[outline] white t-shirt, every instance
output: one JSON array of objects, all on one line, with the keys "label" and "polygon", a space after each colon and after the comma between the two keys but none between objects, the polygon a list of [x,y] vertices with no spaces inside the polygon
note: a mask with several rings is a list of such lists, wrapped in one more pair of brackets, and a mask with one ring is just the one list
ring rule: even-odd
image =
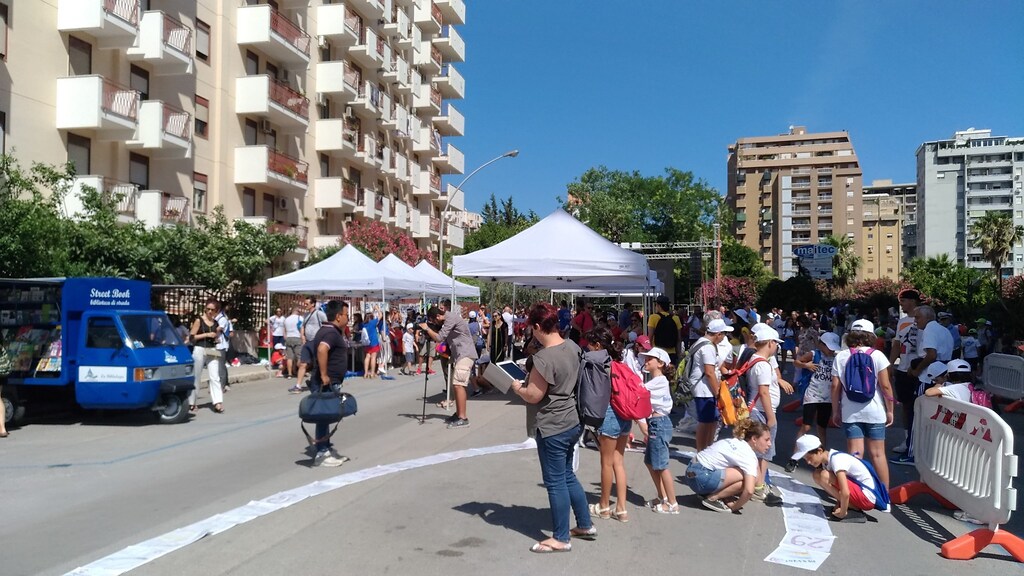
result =
[{"label": "white t-shirt", "polygon": [[757,476],[758,470],[758,457],[747,442],[736,438],[726,438],[715,442],[697,454],[695,458],[697,463],[711,470],[721,470],[731,467],[739,468],[745,476]]},{"label": "white t-shirt", "polygon": [[824,403],[831,403],[831,391],[834,362],[834,357],[828,357],[822,354],[817,364],[817,368],[812,375],[803,400],[805,404]]},{"label": "white t-shirt", "polygon": [[286,338],[301,338],[301,333],[300,329],[302,321],[302,317],[296,314],[291,314],[283,320],[284,334]]},{"label": "white t-shirt", "polygon": [[897,370],[901,372],[908,372],[911,362],[918,357],[918,349],[919,331],[912,316],[905,316],[898,321],[896,337],[893,344],[900,346],[900,356]]},{"label": "white t-shirt", "polygon": [[628,346],[623,353],[623,363],[628,367],[642,379],[643,379],[642,365],[637,356],[632,346]]},{"label": "white t-shirt", "polygon": [[407,330],[403,335],[402,339],[403,347],[403,353],[406,354],[415,353],[415,344],[414,337],[412,333]]},{"label": "white t-shirt", "polygon": [[962,339],[962,345],[963,355],[965,359],[977,359],[979,356],[979,340],[973,336],[967,336]]},{"label": "white t-shirt", "polygon": [[969,403],[972,402],[970,390],[967,383],[951,383],[940,387],[939,389],[942,393],[942,397],[947,398],[954,399]]},{"label": "white t-shirt", "polygon": [[285,332],[284,323],[284,317],[282,316],[277,315],[269,317],[269,322],[272,336],[284,336]]},{"label": "white t-shirt", "polygon": [[924,357],[927,349],[936,349],[936,360],[943,362],[947,362],[952,359],[952,355],[954,344],[952,336],[947,328],[944,327],[936,321],[931,321],[926,326],[923,332],[923,336],[919,338],[918,355]]},{"label": "white t-shirt", "polygon": [[761,387],[767,386],[773,412],[777,409],[780,403],[781,395],[775,368],[772,363],[774,357],[763,362],[759,362],[753,365],[748,372],[749,397],[754,404],[753,410],[763,412],[763,408],[761,394],[765,393]]},{"label": "white t-shirt", "polygon": [[728,334],[726,338],[723,338],[721,342],[717,346],[717,356],[716,367],[720,370],[733,351],[733,347],[729,339],[730,334]]},{"label": "white t-shirt", "polygon": [[672,410],[673,404],[669,382],[665,376],[657,376],[644,384],[645,388],[651,392],[651,401],[653,413],[667,415]]},{"label": "white t-shirt", "polygon": [[512,313],[508,312],[502,312],[502,318],[506,325],[508,337],[514,335],[514,317]]},{"label": "white t-shirt", "polygon": [[[711,390],[709,381],[705,371],[707,365],[718,366],[718,354],[716,346],[704,337],[701,337],[694,346],[700,346],[691,359],[689,363],[692,373],[685,375],[688,377],[692,374],[699,372],[701,376],[694,389],[694,397],[701,398],[710,398],[714,397]],[[702,344],[702,342],[707,342],[707,344]]]},{"label": "white t-shirt", "polygon": [[[862,403],[854,402],[848,398],[841,388],[839,401],[841,406],[842,422],[847,423],[857,422],[862,423],[886,423],[885,406],[881,384],[876,384],[875,395],[870,402]],[[842,384],[845,377],[845,367],[852,353],[850,348],[837,353],[832,373],[839,378]],[[871,355],[874,366],[876,376],[889,367],[890,363],[882,351],[875,350]],[[866,352],[869,347],[860,347],[859,351]]]},{"label": "white t-shirt", "polygon": [[857,481],[867,489],[861,490],[868,500],[874,504],[876,501],[873,490],[876,486],[874,480],[867,468],[861,460],[849,454],[833,450],[829,450],[829,458],[826,464],[826,469],[833,473],[840,471],[845,472],[849,478]]}]

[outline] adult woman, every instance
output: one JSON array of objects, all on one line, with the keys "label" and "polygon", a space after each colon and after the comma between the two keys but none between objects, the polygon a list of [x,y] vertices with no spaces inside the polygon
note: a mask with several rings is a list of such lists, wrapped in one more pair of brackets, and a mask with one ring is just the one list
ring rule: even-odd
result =
[{"label": "adult woman", "polygon": [[[528,321],[533,330],[534,338],[542,348],[532,356],[533,364],[526,383],[519,381],[513,383],[512,390],[529,404],[528,411],[536,413],[536,442],[543,480],[548,493],[553,527],[552,537],[534,544],[530,550],[536,553],[567,552],[571,550],[570,536],[592,539],[597,536],[589,511],[585,492],[572,470],[573,447],[580,436],[582,429],[576,407],[576,383],[579,366],[580,348],[574,343],[562,338],[558,331],[556,307],[546,303],[538,303],[529,312]],[[569,530],[569,508],[576,517],[577,527]]]},{"label": "adult woman", "polygon": [[[833,372],[832,389],[833,422],[843,427],[847,440],[847,452],[856,455],[867,454],[883,484],[888,488],[889,480],[888,464],[885,455],[885,428],[893,424],[893,391],[890,385],[888,368],[890,364],[883,352],[869,348],[875,339],[874,326],[870,321],[862,319],[853,322],[850,331],[846,336],[846,343],[849,349],[837,353]],[[853,353],[869,353],[877,381],[873,397],[867,402],[853,401],[844,391],[845,369]]]},{"label": "adult woman", "polygon": [[194,344],[193,352],[195,385],[189,397],[190,411],[195,412],[197,408],[197,392],[200,386],[200,382],[203,366],[207,367],[212,410],[217,413],[223,413],[223,393],[220,375],[220,364],[224,359],[223,353],[216,349],[216,342],[223,331],[215,319],[219,311],[219,306],[216,300],[211,299],[205,304],[203,313],[193,322],[191,333]]},{"label": "adult woman", "polygon": [[[766,424],[750,419],[743,419],[734,428],[734,438],[722,439],[701,451],[693,458],[686,471],[686,475],[694,492],[702,497],[702,505],[711,510],[718,512],[738,511],[752,497],[758,472],[758,454],[767,452],[771,444],[770,430]],[[724,500],[736,497],[730,503]]]},{"label": "adult woman", "polygon": [[[602,426],[597,430],[601,470],[601,494],[599,503],[590,505],[590,514],[603,519],[614,518],[622,522],[628,522],[628,512],[626,508],[627,496],[627,483],[624,462],[624,453],[628,443],[632,422],[617,415],[609,404]],[[590,351],[603,350],[607,352],[614,363],[622,363],[621,349],[607,329],[594,329],[585,335]],[[613,511],[610,502],[613,479],[616,487],[616,505]]]}]

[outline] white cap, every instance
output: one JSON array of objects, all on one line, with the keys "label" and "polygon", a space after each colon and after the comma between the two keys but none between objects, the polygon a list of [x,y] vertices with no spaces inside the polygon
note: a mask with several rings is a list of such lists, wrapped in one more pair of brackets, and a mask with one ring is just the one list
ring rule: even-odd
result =
[{"label": "white cap", "polygon": [[947,365],[944,363],[936,361],[931,364],[919,377],[919,381],[925,384],[930,384],[938,377],[947,373]]},{"label": "white cap", "polygon": [[408,323],[406,326],[407,329],[412,329],[414,327],[413,323]]},{"label": "white cap", "polygon": [[469,318],[477,318],[477,312],[475,311],[470,311],[469,314]]},{"label": "white cap", "polygon": [[831,350],[834,352],[840,351],[842,347],[840,337],[833,332],[827,332],[820,337],[820,342],[826,345]]},{"label": "white cap", "polygon": [[286,348],[286,346],[282,343],[277,343],[279,344],[275,344],[274,349],[277,350],[285,350]]},{"label": "white cap", "polygon": [[779,342],[783,342],[777,330],[765,324],[755,324],[750,331],[755,335],[756,342],[764,342],[773,340]]},{"label": "white cap", "polygon": [[860,319],[853,322],[851,326],[851,331],[863,331],[868,332],[874,334],[875,328],[872,322],[866,319]]},{"label": "white cap", "polygon": [[965,360],[958,359],[954,359],[947,363],[946,367],[948,373],[971,373],[972,371],[971,365]]},{"label": "white cap", "polygon": [[709,322],[706,331],[710,333],[732,332],[733,328],[729,326],[721,319],[714,319]]},{"label": "white cap", "polygon": [[667,365],[671,363],[668,353],[664,349],[656,347],[652,347],[651,350],[639,353],[639,356],[644,356],[653,357],[659,359],[663,363]]},{"label": "white cap", "polygon": [[820,439],[816,436],[811,434],[805,434],[796,440],[796,449],[791,458],[793,460],[800,460],[809,452],[817,449],[822,446]]}]

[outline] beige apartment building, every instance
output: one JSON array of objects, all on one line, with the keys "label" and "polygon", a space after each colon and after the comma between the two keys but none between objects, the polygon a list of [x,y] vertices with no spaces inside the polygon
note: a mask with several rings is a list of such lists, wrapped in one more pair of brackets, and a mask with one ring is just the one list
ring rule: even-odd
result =
[{"label": "beige apartment building", "polygon": [[857,243],[859,254],[861,243],[859,237],[864,217],[862,194],[862,172],[848,132],[808,133],[805,127],[791,127],[787,134],[741,138],[729,146],[727,203],[736,215],[732,232],[740,242],[758,252],[767,268],[782,280],[797,275],[799,266],[792,249],[802,246],[817,244],[830,235],[848,236]]},{"label": "beige apartment building", "polygon": [[[69,216],[82,209],[78,194],[84,184],[121,196],[122,218],[154,226],[191,222],[220,205],[229,219],[241,219],[298,237],[299,247],[289,259],[304,260],[310,248],[335,245],[353,220],[376,220],[409,233],[422,248],[436,251],[441,232],[441,215],[449,191],[442,189],[442,175],[463,173],[464,156],[448,139],[463,135],[464,119],[450,101],[464,97],[464,81],[453,64],[465,60],[465,44],[455,28],[466,20],[464,0],[29,0],[0,0],[4,54],[0,84],[0,124],[3,149],[24,164],[73,162],[78,176],[64,204]],[[462,246],[463,228],[451,224],[445,243]],[[462,211],[462,195],[454,195],[453,210]]]},{"label": "beige apartment building", "polygon": [[888,279],[899,280],[903,265],[916,255],[916,224],[917,188],[915,183],[894,183],[890,180],[873,180],[870,186],[863,186],[864,219],[860,245],[863,264],[861,279]]}]

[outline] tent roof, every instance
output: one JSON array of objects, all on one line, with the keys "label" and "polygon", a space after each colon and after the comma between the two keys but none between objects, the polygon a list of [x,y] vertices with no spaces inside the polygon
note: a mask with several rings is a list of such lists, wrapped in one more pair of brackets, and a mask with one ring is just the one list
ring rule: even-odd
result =
[{"label": "tent roof", "polygon": [[406,277],[420,282],[424,285],[421,294],[434,295],[450,295],[452,290],[451,280],[444,276],[447,281],[443,280],[439,281],[435,278],[426,274],[420,268],[411,266],[393,254],[390,254],[377,263],[379,266],[392,276],[399,277]]},{"label": "tent roof", "polygon": [[465,255],[455,256],[453,260],[453,275],[507,281],[525,285],[551,287],[590,286],[597,289],[606,284],[621,284],[624,277],[633,277],[642,284],[647,281],[648,269],[646,258],[639,254],[622,248],[606,239],[560,208],[538,223],[499,244]]},{"label": "tent roof", "polygon": [[454,280],[433,266],[428,261],[422,260],[414,268],[432,282],[444,284],[446,290],[445,294],[450,294],[453,281],[455,286],[455,293],[457,297],[480,297],[480,288]]},{"label": "tent roof", "polygon": [[339,251],[326,259],[311,266],[293,272],[269,279],[266,284],[269,292],[306,293],[326,295],[358,295],[375,296],[383,292],[390,295],[405,294],[417,295],[422,293],[424,284],[422,280],[415,280],[385,271],[378,264],[351,245],[347,245]]}]

